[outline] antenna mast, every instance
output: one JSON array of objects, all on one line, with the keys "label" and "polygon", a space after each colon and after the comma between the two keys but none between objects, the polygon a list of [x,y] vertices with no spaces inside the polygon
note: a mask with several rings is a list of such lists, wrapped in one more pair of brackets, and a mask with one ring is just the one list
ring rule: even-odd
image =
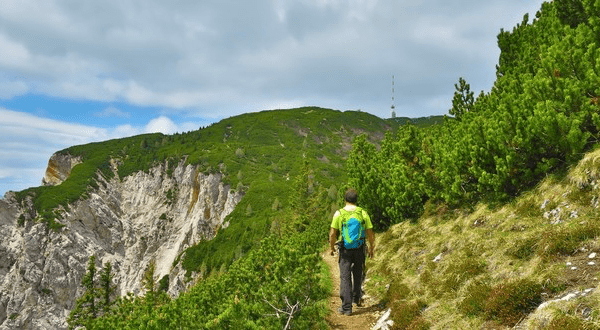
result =
[{"label": "antenna mast", "polygon": [[392,88],[391,93],[392,91],[391,98],[391,116],[392,118],[396,118],[395,108],[394,101],[394,75],[392,75]]}]

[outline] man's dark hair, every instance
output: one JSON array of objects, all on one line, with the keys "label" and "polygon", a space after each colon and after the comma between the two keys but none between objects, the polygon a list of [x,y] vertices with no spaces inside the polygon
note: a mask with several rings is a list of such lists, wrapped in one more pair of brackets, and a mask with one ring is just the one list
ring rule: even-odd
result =
[{"label": "man's dark hair", "polygon": [[357,202],[357,192],[356,190],[351,188],[352,189],[348,189],[345,194],[345,201],[352,204],[356,204]]}]

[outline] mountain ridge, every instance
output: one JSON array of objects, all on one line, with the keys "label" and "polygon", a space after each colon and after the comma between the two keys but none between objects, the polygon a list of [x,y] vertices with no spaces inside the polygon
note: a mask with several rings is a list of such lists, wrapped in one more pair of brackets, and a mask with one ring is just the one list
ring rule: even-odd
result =
[{"label": "mountain ridge", "polygon": [[[142,279],[147,268],[153,264],[155,281],[167,284],[166,290],[174,298],[200,279],[217,272],[249,252],[262,238],[285,221],[266,214],[286,214],[289,204],[290,184],[308,162],[318,175],[318,179],[311,175],[311,189],[320,190],[329,189],[334,200],[337,196],[336,180],[343,182],[343,160],[350,148],[353,136],[365,132],[375,144],[394,124],[365,113],[313,108],[267,111],[228,118],[200,130],[171,136],[149,134],[71,147],[58,152],[50,159],[44,186],[5,194],[0,212],[3,222],[1,247],[7,259],[0,273],[0,285],[6,294],[0,300],[0,329],[18,327],[28,329],[67,328],[66,318],[81,290],[80,284],[88,257],[94,254],[98,266],[111,262],[115,273],[116,290],[121,297],[128,292],[143,293]],[[26,253],[19,252],[24,245]],[[16,285],[26,289],[15,290]]]}]

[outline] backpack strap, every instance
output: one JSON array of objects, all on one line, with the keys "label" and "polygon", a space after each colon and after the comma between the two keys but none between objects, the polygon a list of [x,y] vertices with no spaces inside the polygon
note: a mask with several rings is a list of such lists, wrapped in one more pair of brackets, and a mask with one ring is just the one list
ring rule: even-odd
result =
[{"label": "backpack strap", "polygon": [[342,208],[338,210],[340,213],[341,218],[342,216],[341,225],[340,231],[343,232],[343,228],[346,222],[346,216],[348,212],[343,208]]}]

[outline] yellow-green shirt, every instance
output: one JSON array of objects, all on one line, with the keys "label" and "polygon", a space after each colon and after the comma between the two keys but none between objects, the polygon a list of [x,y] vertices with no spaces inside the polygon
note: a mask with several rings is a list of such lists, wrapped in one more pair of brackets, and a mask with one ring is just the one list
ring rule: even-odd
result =
[{"label": "yellow-green shirt", "polygon": [[[344,206],[344,210],[351,212],[356,211],[361,213],[364,222],[365,228],[366,229],[372,229],[373,227],[369,216],[367,212],[363,209],[359,207],[351,205]],[[331,225],[332,228],[337,229],[341,234],[342,228],[342,222],[341,224],[342,219],[340,211],[339,210],[334,214],[333,219]]]}]

